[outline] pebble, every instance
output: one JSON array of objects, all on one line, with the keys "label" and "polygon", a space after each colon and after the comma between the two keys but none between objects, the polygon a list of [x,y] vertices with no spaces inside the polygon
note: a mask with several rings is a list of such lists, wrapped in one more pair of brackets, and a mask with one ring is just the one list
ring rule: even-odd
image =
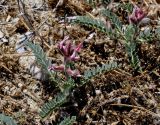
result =
[{"label": "pebble", "polygon": [[107,111],[105,110],[103,110],[103,115],[106,116],[107,116]]},{"label": "pebble", "polygon": [[18,87],[22,88],[21,87],[24,85],[22,83],[18,83]]},{"label": "pebble", "polygon": [[101,90],[95,90],[96,95],[100,95],[102,93]]}]

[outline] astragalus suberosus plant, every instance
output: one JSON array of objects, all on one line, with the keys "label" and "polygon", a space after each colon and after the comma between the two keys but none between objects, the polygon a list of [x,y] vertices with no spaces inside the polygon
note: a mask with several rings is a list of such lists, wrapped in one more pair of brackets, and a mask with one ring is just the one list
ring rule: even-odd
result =
[{"label": "astragalus suberosus plant", "polygon": [[[81,49],[82,47],[82,43],[81,43],[77,46],[72,43],[68,36],[63,39],[63,40],[59,42],[58,47],[58,48],[62,55],[64,59],[63,62],[63,64],[59,66],[55,64],[52,64],[51,66],[51,62],[48,58],[41,47],[37,44],[33,44],[32,42],[27,42],[27,46],[29,46],[33,52],[33,53],[36,58],[37,62],[41,67],[44,71],[44,72],[50,76],[53,84],[57,88],[55,89],[60,90],[60,92],[56,94],[54,98],[50,101],[44,104],[41,109],[40,112],[41,119],[42,118],[44,118],[53,112],[53,110],[55,110],[60,107],[61,107],[61,105],[68,101],[68,96],[70,95],[71,91],[71,90],[75,85],[74,79],[78,78],[76,77],[81,77],[80,72],[72,66],[71,67],[71,63],[73,65],[75,61],[77,61],[80,59],[78,55],[78,53]],[[63,118],[65,119],[61,122],[64,124],[72,124],[76,119],[76,117],[72,116],[71,118],[69,117]],[[65,77],[63,80],[57,73],[60,72],[64,73]]]},{"label": "astragalus suberosus plant", "polygon": [[130,59],[131,64],[134,69],[137,70],[142,71],[141,67],[141,63],[138,56],[138,50],[140,46],[141,43],[138,40],[140,33],[140,24],[145,17],[146,17],[147,13],[145,13],[142,9],[137,6],[134,6],[132,13],[129,17],[129,24],[130,25],[126,26],[126,29],[124,33],[124,38],[126,42],[125,41],[126,50]]},{"label": "astragalus suberosus plant", "polygon": [[[84,75],[81,75],[79,71],[74,65],[76,62],[80,60],[80,58],[78,54],[81,50],[83,46],[83,42],[82,42],[77,45],[76,45],[70,40],[68,36],[67,35],[64,39],[59,42],[57,47],[62,55],[63,57],[63,63],[60,65],[54,64],[50,65],[50,62],[43,51],[43,49],[38,45],[32,44],[34,43],[28,42],[27,44],[32,50],[37,60],[37,63],[41,65],[41,68],[45,70],[45,72],[49,74],[51,77],[51,79],[56,86],[58,86],[55,88],[60,90],[60,91],[52,100],[46,103],[41,107],[40,115],[43,119],[44,118],[53,112],[53,110],[55,110],[59,108],[65,103],[68,101],[68,97],[71,95],[72,91],[76,86],[83,85],[92,77],[105,71],[109,71],[111,70],[119,67],[119,65],[115,62],[108,63],[101,66],[102,67],[98,66],[97,67],[90,70],[86,70],[84,73]],[[71,118],[67,117],[67,120],[65,118],[63,122],[66,121],[64,124],[71,123],[73,123],[74,122],[76,118],[73,116]],[[78,79],[76,78],[80,79],[80,83],[76,84],[75,80]],[[62,76],[57,73],[62,73],[66,76],[63,78],[60,77]]]},{"label": "astragalus suberosus plant", "polygon": [[[78,77],[82,77],[78,69],[75,68],[74,63],[80,59],[79,55],[78,54],[82,48],[82,41],[80,44],[76,45],[69,39],[69,36],[65,36],[63,40],[59,42],[57,47],[59,50],[59,51],[63,57],[63,63],[60,65],[55,64],[49,65],[47,70],[51,77],[51,79],[55,84],[60,91],[55,98],[50,101],[49,102],[44,104],[41,109],[40,114],[41,117],[44,118],[54,110],[55,110],[61,106],[63,104],[68,101],[68,96],[70,95],[72,87],[73,89],[75,85],[75,81],[74,80]],[[70,118],[64,118],[64,121],[61,122],[64,124],[72,124],[76,119],[75,115]],[[64,80],[58,73],[63,73],[65,76]],[[48,59],[44,58],[42,59],[46,60]],[[47,61],[42,61],[45,62]]]},{"label": "astragalus suberosus plant", "polygon": [[69,20],[72,23],[78,23],[78,24],[87,26],[93,28],[97,29],[102,32],[106,34],[106,37],[108,37],[111,39],[115,40],[122,41],[125,46],[126,51],[129,58],[130,64],[133,67],[134,71],[142,71],[141,64],[138,54],[139,46],[140,48],[142,38],[141,37],[141,25],[145,24],[146,25],[149,20],[149,18],[146,18],[147,14],[143,9],[135,5],[129,4],[131,5],[120,5],[122,6],[126,6],[123,8],[127,9],[125,10],[128,14],[128,24],[125,23],[121,20],[119,18],[110,8],[100,10],[100,12],[106,19],[110,24],[109,28],[108,26],[107,26],[105,21],[101,21],[100,19],[95,19],[91,17],[87,16],[77,16],[73,18],[70,17],[71,21]]}]

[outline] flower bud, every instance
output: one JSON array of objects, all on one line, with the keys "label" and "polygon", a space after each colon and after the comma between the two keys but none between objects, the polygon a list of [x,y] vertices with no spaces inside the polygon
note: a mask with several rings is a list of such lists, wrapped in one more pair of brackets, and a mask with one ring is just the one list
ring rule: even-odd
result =
[{"label": "flower bud", "polygon": [[77,70],[71,70],[69,67],[66,71],[69,76],[76,77],[81,77],[80,72]]},{"label": "flower bud", "polygon": [[146,13],[144,13],[142,9],[136,6],[135,6],[132,13],[129,17],[129,22],[134,24],[138,24],[146,15]]},{"label": "flower bud", "polygon": [[58,71],[64,71],[65,67],[64,65],[57,66],[53,65],[50,67],[49,66],[49,70]]}]

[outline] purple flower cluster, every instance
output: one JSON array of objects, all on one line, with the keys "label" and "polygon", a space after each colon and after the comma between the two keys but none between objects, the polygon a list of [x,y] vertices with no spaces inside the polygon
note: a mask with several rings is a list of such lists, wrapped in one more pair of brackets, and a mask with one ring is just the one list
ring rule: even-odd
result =
[{"label": "purple flower cluster", "polygon": [[77,69],[73,70],[70,67],[66,69],[66,66],[65,65],[71,62],[77,61],[81,58],[78,56],[78,52],[80,52],[80,49],[81,51],[83,45],[82,44],[84,43],[81,43],[78,45],[77,46],[73,45],[73,44],[67,35],[58,45],[58,49],[59,49],[64,58],[64,64],[59,66],[52,65],[49,69],[55,71],[59,71],[66,72],[69,76],[74,77],[81,77],[80,73]]},{"label": "purple flower cluster", "polygon": [[77,54],[78,51],[79,53],[82,47],[82,43],[81,43],[77,46],[73,45],[69,39],[69,37],[67,36],[59,43],[58,47],[60,51],[64,57],[64,61],[68,62],[69,60],[69,62],[72,61],[76,61],[80,59],[80,58]]},{"label": "purple flower cluster", "polygon": [[146,13],[144,13],[144,11],[140,8],[136,6],[135,6],[132,13],[129,17],[129,22],[134,24],[138,24],[146,15]]}]

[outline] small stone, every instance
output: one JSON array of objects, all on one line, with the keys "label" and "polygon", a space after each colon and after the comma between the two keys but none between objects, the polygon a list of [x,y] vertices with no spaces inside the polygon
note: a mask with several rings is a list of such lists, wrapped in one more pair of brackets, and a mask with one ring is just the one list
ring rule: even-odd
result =
[{"label": "small stone", "polygon": [[21,87],[24,85],[22,83],[18,83],[18,87],[22,88]]},{"label": "small stone", "polygon": [[96,95],[100,95],[102,93],[101,90],[95,90]]},{"label": "small stone", "polygon": [[9,87],[7,86],[3,89],[5,89],[5,91],[9,91]]},{"label": "small stone", "polygon": [[9,41],[5,38],[2,38],[3,43],[7,43]]},{"label": "small stone", "polygon": [[26,93],[27,93],[27,89],[24,89],[23,92]]},{"label": "small stone", "polygon": [[105,110],[103,110],[103,115],[106,116],[107,115],[107,111]]}]

